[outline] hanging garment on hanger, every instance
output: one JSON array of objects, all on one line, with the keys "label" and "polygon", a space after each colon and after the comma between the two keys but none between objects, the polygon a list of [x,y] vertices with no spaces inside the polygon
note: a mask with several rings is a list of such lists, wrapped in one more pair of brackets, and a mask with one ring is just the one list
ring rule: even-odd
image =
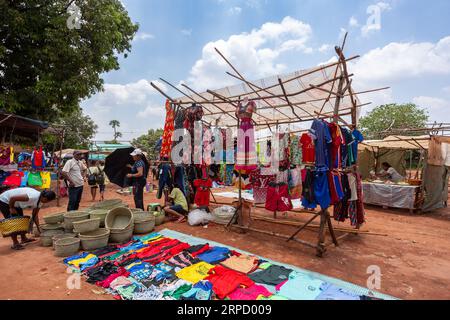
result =
[{"label": "hanging garment on hanger", "polygon": [[293,135],[291,135],[290,144],[290,159],[291,165],[298,166],[302,164],[302,150],[301,146],[300,137]]},{"label": "hanging garment on hanger", "polygon": [[20,187],[21,183],[22,183],[22,179],[24,175],[23,172],[18,171],[14,171],[9,173],[11,174],[4,180],[3,185],[11,187]]},{"label": "hanging garment on hanger", "polygon": [[42,181],[42,185],[41,188],[44,189],[50,189],[51,187],[51,173],[49,172],[40,172],[41,177]]},{"label": "hanging garment on hanger", "polygon": [[253,188],[253,192],[254,202],[257,204],[264,204],[266,203],[267,195],[269,184],[275,181],[277,176],[273,175],[263,175],[261,174],[261,170],[254,170],[250,175],[250,181],[252,184]]},{"label": "hanging garment on hanger", "polygon": [[305,164],[314,164],[315,162],[315,148],[313,138],[311,134],[309,133],[304,133],[301,137],[300,141],[302,150],[302,162]]},{"label": "hanging garment on hanger", "polygon": [[175,118],[174,110],[170,101],[167,98],[165,106],[166,110],[166,115],[164,131],[162,139],[162,145],[160,153],[160,157],[161,159],[165,158],[169,158],[170,159],[172,147],[172,138],[174,130],[174,116]]},{"label": "hanging garment on hanger", "polygon": [[252,121],[252,116],[255,111],[256,113],[256,103],[253,101],[249,101],[247,105],[239,103],[237,107],[236,113],[237,117],[241,120],[240,127],[238,131],[237,148],[236,164],[235,168],[239,171],[244,170],[250,172],[257,169],[257,156],[256,151],[254,131],[254,127]]},{"label": "hanging garment on hanger", "polygon": [[302,197],[302,181],[301,168],[299,167],[297,168],[291,169],[287,172],[289,172],[289,188],[290,194],[292,199],[301,199]]},{"label": "hanging garment on hanger", "polygon": [[342,190],[344,195],[342,199],[339,203],[334,206],[334,217],[336,221],[343,222],[348,218],[349,203],[349,199],[351,199],[351,191],[347,175],[343,174],[341,177],[342,186]]},{"label": "hanging garment on hanger", "polygon": [[352,136],[353,134],[354,141],[352,145],[353,160],[352,165],[356,164],[358,159],[358,145],[364,141],[364,137],[360,131],[356,129],[352,131]]},{"label": "hanging garment on hanger", "polygon": [[340,168],[342,167],[341,158],[341,148],[344,142],[340,128],[336,123],[329,123],[328,125],[332,139],[332,142],[330,146],[330,154],[329,152],[330,160],[330,169],[335,169]]},{"label": "hanging garment on hanger", "polygon": [[157,195],[157,199],[161,199],[164,191],[164,188],[168,188],[171,189],[173,184],[173,177],[170,164],[165,163],[161,165],[161,167],[159,171],[159,183]]},{"label": "hanging garment on hanger", "polygon": [[328,174],[327,176],[328,171],[323,170],[323,171],[316,170],[314,174],[314,194],[316,202],[320,205],[321,209],[324,210],[328,209],[330,207],[331,203],[330,191],[328,181]]},{"label": "hanging garment on hanger", "polygon": [[314,137],[315,146],[316,168],[324,168],[322,167],[330,168],[329,151],[329,146],[332,142],[332,139],[328,125],[325,121],[318,120],[314,120],[312,126],[310,130]]},{"label": "hanging garment on hanger", "polygon": [[200,207],[209,206],[210,202],[210,190],[212,186],[212,180],[210,179],[198,179],[194,181],[194,185],[196,188],[195,200],[194,201],[196,205]]},{"label": "hanging garment on hanger", "polygon": [[285,212],[293,210],[293,206],[289,192],[288,185],[284,183],[279,184],[275,183],[270,183],[268,188],[266,201],[265,208],[270,211],[275,212]]},{"label": "hanging garment on hanger", "polygon": [[39,172],[29,172],[28,177],[28,185],[31,187],[41,187],[43,182],[41,176]]},{"label": "hanging garment on hanger", "polygon": [[0,146],[0,165],[3,166],[9,165],[12,163],[11,160],[11,154],[13,154],[13,150],[12,147],[8,146],[4,147]]},{"label": "hanging garment on hanger", "polygon": [[313,171],[309,168],[302,170],[302,178],[304,175],[304,178],[302,182],[303,187],[302,190],[302,206],[307,209],[314,209],[317,207],[317,203],[315,199],[314,186],[314,175]]}]

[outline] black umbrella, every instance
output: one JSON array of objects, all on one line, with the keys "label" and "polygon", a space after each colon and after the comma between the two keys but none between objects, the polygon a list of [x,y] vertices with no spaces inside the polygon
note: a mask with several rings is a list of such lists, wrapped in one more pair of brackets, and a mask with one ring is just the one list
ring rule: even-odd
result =
[{"label": "black umbrella", "polygon": [[133,148],[127,148],[123,149],[117,149],[106,158],[105,163],[105,167],[104,171],[108,178],[110,182],[115,184],[121,187],[125,187],[125,181],[126,175],[130,173],[130,168],[127,167],[128,164],[133,164],[133,157],[129,154],[136,150]]},{"label": "black umbrella", "polygon": [[[126,175],[130,173],[131,169],[126,165],[133,165],[134,161],[132,156],[130,154],[136,149],[131,147],[132,148],[118,149],[112,153],[106,158],[105,163],[105,167],[104,171],[108,178],[110,182],[124,188],[126,183]],[[145,174],[148,174],[148,161],[143,154],[143,159],[146,166],[145,170]]]}]

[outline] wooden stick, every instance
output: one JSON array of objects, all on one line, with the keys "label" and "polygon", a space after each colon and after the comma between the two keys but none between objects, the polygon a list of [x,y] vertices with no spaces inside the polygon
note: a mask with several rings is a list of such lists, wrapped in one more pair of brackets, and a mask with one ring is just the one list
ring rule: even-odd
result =
[{"label": "wooden stick", "polygon": [[299,116],[297,114],[294,109],[293,105],[290,102],[288,97],[284,86],[283,83],[279,77],[278,80],[286,101],[290,107],[293,114],[301,121],[302,121],[302,118]]}]

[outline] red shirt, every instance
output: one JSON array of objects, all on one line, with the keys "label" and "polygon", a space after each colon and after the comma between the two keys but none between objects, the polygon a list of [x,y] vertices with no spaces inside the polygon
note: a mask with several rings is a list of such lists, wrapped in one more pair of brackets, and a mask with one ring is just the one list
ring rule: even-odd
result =
[{"label": "red shirt", "polygon": [[313,140],[309,134],[305,133],[306,134],[303,134],[300,140],[300,141],[302,145],[302,155],[303,163],[311,164],[309,163],[315,163],[315,146]]},{"label": "red shirt", "polygon": [[197,189],[194,201],[197,206],[201,207],[205,206],[209,206],[210,202],[210,189],[212,186],[212,180],[210,179],[206,180],[200,179],[198,179],[194,181],[194,185]]}]

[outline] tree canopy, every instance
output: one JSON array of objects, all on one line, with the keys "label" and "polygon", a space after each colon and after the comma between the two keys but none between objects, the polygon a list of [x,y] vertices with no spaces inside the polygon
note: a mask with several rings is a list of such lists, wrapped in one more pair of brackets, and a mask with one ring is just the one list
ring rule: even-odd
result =
[{"label": "tree canopy", "polygon": [[[26,1],[0,0],[0,107],[17,114],[47,121],[53,121],[79,109],[79,102],[103,89],[103,81],[100,75],[106,72],[119,69],[118,55],[122,54],[126,57],[131,48],[131,42],[139,27],[130,20],[127,12],[119,0],[97,0],[93,1],[77,0],[30,0]],[[69,28],[71,13],[67,11],[70,4],[75,4],[81,11],[80,28]]]},{"label": "tree canopy", "polygon": [[132,145],[138,148],[139,148],[148,154],[148,159],[157,159],[158,155],[156,151],[155,150],[155,146],[159,140],[162,136],[164,131],[161,129],[153,130],[155,129],[150,129],[147,134],[141,136],[137,138],[132,141]]},{"label": "tree canopy", "polygon": [[428,122],[429,118],[427,111],[418,107],[417,105],[410,103],[406,104],[394,104],[382,105],[377,107],[364,117],[360,119],[360,126],[363,133],[367,139],[382,139],[389,135],[388,131],[391,130],[405,129],[424,128]]},{"label": "tree canopy", "polygon": [[[84,149],[88,149],[90,145],[90,141],[95,135],[98,127],[90,117],[86,115],[84,115],[81,109],[80,109],[62,118],[58,119],[55,123],[56,125],[60,125],[65,128],[65,132],[63,148]],[[50,134],[45,134],[43,139],[46,144],[56,144],[57,149],[59,149],[58,141],[58,137]]]}]

